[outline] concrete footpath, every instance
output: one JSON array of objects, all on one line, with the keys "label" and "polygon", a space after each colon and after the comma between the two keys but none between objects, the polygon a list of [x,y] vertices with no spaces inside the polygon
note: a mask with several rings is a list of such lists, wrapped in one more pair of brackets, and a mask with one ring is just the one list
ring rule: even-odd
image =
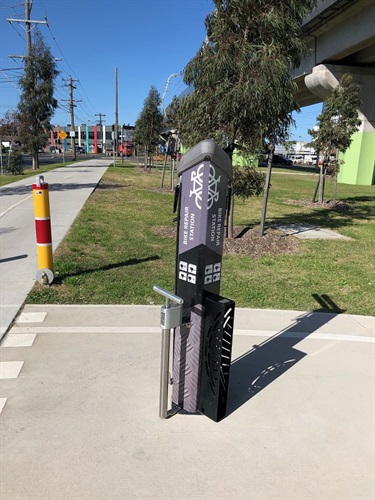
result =
[{"label": "concrete footpath", "polygon": [[0,495],[2,500],[25,499],[292,499],[373,499],[375,494],[374,423],[374,355],[375,317],[309,312],[236,309],[235,328],[227,417],[218,424],[201,415],[178,414],[164,421],[158,417],[161,332],[159,326],[160,306],[65,306],[27,305],[1,344],[1,416]]},{"label": "concrete footpath", "polygon": [[[35,282],[37,267],[35,226],[32,193],[32,186],[37,177],[30,177],[4,186],[0,188],[1,203],[0,216],[1,244],[0,244],[0,340],[9,327]],[[53,251],[59,245],[74,220],[101,178],[108,166],[113,160],[109,159],[94,159],[73,164],[50,171],[43,174],[45,182],[49,183]]]}]

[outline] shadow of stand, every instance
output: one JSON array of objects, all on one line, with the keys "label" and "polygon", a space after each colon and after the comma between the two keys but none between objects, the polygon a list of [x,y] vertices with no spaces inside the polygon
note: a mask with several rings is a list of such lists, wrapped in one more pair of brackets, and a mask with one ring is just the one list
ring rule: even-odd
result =
[{"label": "shadow of stand", "polygon": [[318,302],[320,308],[298,317],[293,325],[279,332],[258,345],[254,345],[252,349],[235,360],[231,364],[227,410],[226,417],[235,411],[304,358],[307,354],[295,348],[295,345],[338,315],[344,312],[326,295],[313,294],[314,299]]}]

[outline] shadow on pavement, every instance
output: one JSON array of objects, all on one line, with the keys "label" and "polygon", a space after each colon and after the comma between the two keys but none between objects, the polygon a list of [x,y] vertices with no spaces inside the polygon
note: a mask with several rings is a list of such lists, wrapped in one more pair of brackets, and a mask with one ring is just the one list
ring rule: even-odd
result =
[{"label": "shadow on pavement", "polygon": [[[55,183],[49,184],[49,192],[57,191],[78,190],[86,188],[95,189],[97,183],[92,183],[81,184],[67,183],[66,184],[60,183]],[[32,194],[32,190],[31,185],[35,182],[33,178],[30,178],[30,184],[21,186],[6,186],[1,188],[1,196],[17,195]]]},{"label": "shadow on pavement", "polygon": [[[258,345],[254,345],[252,349],[235,360],[231,363],[227,413],[226,417],[235,411],[282,375],[305,357],[306,353],[295,349],[295,345],[335,317],[336,315],[344,312],[326,295],[312,294],[315,299],[321,307],[314,311],[307,313],[296,319],[294,324]],[[329,313],[322,311],[331,311]]]},{"label": "shadow on pavement", "polygon": [[11,257],[0,259],[0,263],[3,263],[11,261],[23,259],[28,257],[28,254],[23,254],[19,255]]}]

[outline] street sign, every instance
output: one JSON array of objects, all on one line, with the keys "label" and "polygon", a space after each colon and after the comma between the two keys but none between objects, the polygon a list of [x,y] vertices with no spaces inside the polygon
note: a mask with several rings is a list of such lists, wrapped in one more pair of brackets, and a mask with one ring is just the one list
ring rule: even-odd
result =
[{"label": "street sign", "polygon": [[64,131],[60,131],[58,135],[61,140],[65,140],[67,136],[67,133]]}]

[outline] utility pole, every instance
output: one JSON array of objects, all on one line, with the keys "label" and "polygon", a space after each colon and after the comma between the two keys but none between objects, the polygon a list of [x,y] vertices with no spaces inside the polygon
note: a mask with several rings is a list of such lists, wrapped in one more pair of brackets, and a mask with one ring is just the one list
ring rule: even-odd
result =
[{"label": "utility pole", "polygon": [[99,122],[101,138],[101,151],[102,153],[106,152],[104,150],[105,139],[103,137],[103,127],[102,125],[104,120],[102,120],[102,117],[104,117],[107,115],[100,113],[96,114],[95,115],[95,116],[99,116]]},{"label": "utility pole", "polygon": [[73,82],[79,82],[79,80],[73,80],[71,76],[69,76],[68,81],[69,82],[65,85],[69,87],[69,101],[68,99],[69,105],[70,115],[71,127],[70,131],[71,143],[71,147],[73,155],[73,160],[76,160],[75,137],[75,133],[74,112],[74,107],[76,107],[75,102],[82,102],[79,100],[74,100],[73,97],[73,90],[77,88],[73,85]]},{"label": "utility pole", "polygon": [[32,7],[32,3],[30,3],[30,0],[25,0],[25,26],[27,42],[27,53],[30,58],[32,48],[31,41],[31,34],[30,15]]},{"label": "utility pole", "polygon": [[118,139],[118,68],[115,68],[115,115],[114,146],[113,155],[115,159],[117,157]]},{"label": "utility pole", "polygon": [[[31,24],[48,24],[46,17],[44,21],[34,20],[30,20],[30,16],[32,7],[32,0],[25,0],[25,19],[21,19],[7,18],[7,21],[11,24],[12,22],[23,23],[25,24],[25,28],[27,45],[27,57],[31,56],[32,49],[31,34]],[[24,56],[8,56],[11,57],[17,57],[24,58]]]},{"label": "utility pole", "polygon": [[[7,21],[11,24],[13,23],[11,22],[24,23],[25,27],[27,46],[27,54],[26,58],[32,58],[32,51],[31,28],[31,24],[48,24],[46,16],[43,21],[31,20],[30,15],[32,7],[32,0],[25,0],[25,19],[19,19],[7,18]],[[33,169],[39,168],[39,163],[38,152],[36,151],[33,156]],[[8,56],[12,58],[18,57],[25,60],[25,56]]]}]

